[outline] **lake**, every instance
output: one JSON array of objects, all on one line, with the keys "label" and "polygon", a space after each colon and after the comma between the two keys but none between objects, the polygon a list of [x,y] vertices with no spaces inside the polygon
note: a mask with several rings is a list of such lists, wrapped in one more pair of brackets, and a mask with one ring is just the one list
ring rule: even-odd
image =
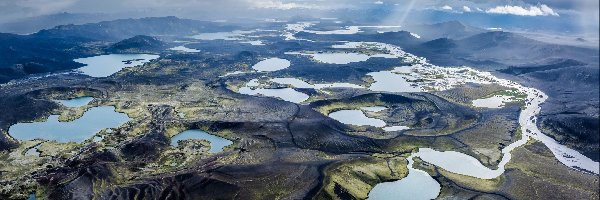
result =
[{"label": "lake", "polygon": [[274,78],[269,81],[274,82],[279,84],[290,85],[296,88],[310,88],[315,89],[334,88],[363,88],[365,87],[359,85],[348,83],[335,83],[315,84],[311,84],[305,81],[295,78]]},{"label": "lake", "polygon": [[239,93],[241,94],[252,95],[262,95],[266,96],[279,98],[283,100],[295,103],[300,103],[308,99],[310,97],[306,94],[301,92],[299,92],[291,88],[287,88],[267,89],[258,88],[256,89],[252,89],[249,87],[243,87],[239,89]]},{"label": "lake", "polygon": [[245,34],[253,33],[255,31],[243,31],[235,30],[237,31],[225,32],[220,32],[206,33],[202,33],[192,36],[191,37],[191,38],[201,40],[240,40],[244,35]]},{"label": "lake", "polygon": [[406,80],[407,76],[396,73],[392,71],[381,71],[379,72],[373,72],[366,75],[372,76],[375,82],[371,84],[370,89],[371,91],[394,92],[423,92],[424,90],[419,86],[414,85]]},{"label": "lake", "polygon": [[372,118],[367,117],[361,110],[339,110],[341,111],[336,111],[329,114],[329,117],[334,119],[342,123],[347,124],[353,125],[360,126],[368,125],[376,127],[382,127],[386,126],[386,124],[383,120]]},{"label": "lake", "polygon": [[388,54],[378,54],[370,55],[358,53],[333,52],[331,53],[307,53],[289,52],[285,54],[294,55],[299,55],[310,56],[315,60],[319,62],[331,64],[347,64],[355,62],[361,62],[366,61],[370,58],[378,57],[379,58],[397,58],[396,56]]},{"label": "lake", "polygon": [[217,153],[222,152],[224,147],[231,145],[233,142],[224,138],[218,136],[212,135],[204,131],[200,130],[186,130],[176,135],[171,138],[171,145],[175,147],[179,146],[178,145],[178,141],[192,139],[201,139],[206,140],[210,142],[210,148],[209,152],[212,153]]},{"label": "lake", "polygon": [[368,199],[373,200],[427,200],[434,199],[439,195],[441,188],[440,184],[427,173],[421,170],[415,169],[413,167],[413,155],[406,159],[408,160],[408,170],[409,174],[404,178],[396,181],[380,183],[374,186],[372,190],[369,193]]},{"label": "lake", "polygon": [[35,139],[54,140],[60,142],[81,142],[92,137],[98,132],[107,128],[117,128],[131,119],[126,114],[115,112],[114,107],[112,106],[102,106],[91,108],[82,115],[84,116],[69,122],[58,122],[58,115],[50,115],[47,120],[43,122],[19,123],[11,126],[8,131],[12,137],[18,140],[31,140]]},{"label": "lake", "polygon": [[495,170],[490,169],[486,167],[475,158],[471,156],[459,152],[451,151],[438,151],[428,148],[420,148],[418,153],[415,154],[424,161],[432,164],[442,168],[445,170],[455,173],[483,179],[490,179],[495,178],[501,175],[504,171],[504,166],[499,166],[499,169]]},{"label": "lake", "polygon": [[263,46],[265,45],[262,41],[258,40],[254,40],[250,41],[243,41],[239,43],[243,43],[248,44],[255,46]]},{"label": "lake", "polygon": [[68,100],[54,100],[57,102],[67,107],[72,108],[84,106],[90,103],[94,98],[92,97],[78,97]]},{"label": "lake", "polygon": [[512,96],[496,95],[493,96],[488,98],[481,99],[477,99],[472,101],[472,105],[475,107],[494,108],[499,108],[503,107],[506,102],[511,102],[512,100],[511,101]]},{"label": "lake", "polygon": [[102,55],[84,58],[73,59],[76,62],[81,63],[87,65],[78,69],[78,70],[87,75],[93,77],[106,77],[111,75],[119,71],[124,68],[129,67],[138,66],[150,61],[150,60],[159,58],[159,55],[143,54],[110,54],[106,55]]},{"label": "lake", "polygon": [[195,53],[200,52],[200,50],[189,48],[186,47],[182,45],[181,46],[177,46],[169,49],[170,50],[179,51],[191,53]]},{"label": "lake", "polygon": [[[306,101],[310,96],[304,93],[298,91],[292,88],[253,88],[261,85],[257,79],[253,79],[246,83],[246,87],[241,87],[238,92],[241,94],[254,95],[260,95],[279,98],[283,100],[295,103],[300,103]],[[307,88],[318,89],[318,90],[326,88],[364,88],[358,85],[347,83],[338,83],[316,84],[311,84],[302,80],[295,78],[273,78],[268,81],[275,83],[286,85],[296,88]]]},{"label": "lake", "polygon": [[276,71],[284,69],[290,67],[291,64],[289,60],[278,58],[269,58],[259,62],[252,66],[252,68],[258,71],[265,72]]},{"label": "lake", "polygon": [[396,131],[407,130],[411,128],[407,126],[390,126],[388,127],[384,127],[383,130],[388,131]]}]

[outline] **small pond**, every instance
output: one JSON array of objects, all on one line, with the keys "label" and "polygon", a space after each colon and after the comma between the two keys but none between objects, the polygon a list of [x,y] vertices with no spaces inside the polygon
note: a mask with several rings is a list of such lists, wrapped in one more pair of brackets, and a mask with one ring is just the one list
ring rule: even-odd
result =
[{"label": "small pond", "polygon": [[67,107],[72,108],[84,106],[90,103],[94,98],[93,97],[89,97],[85,96],[87,97],[79,97],[67,100],[54,100],[57,102]]},{"label": "small pond", "polygon": [[412,166],[414,162],[412,159],[415,156],[411,156],[407,158],[409,162],[408,169],[409,174],[404,178],[397,181],[380,183],[374,186],[372,190],[369,193],[368,199],[373,200],[429,200],[434,199],[438,196],[441,189],[441,185],[427,173],[421,170],[415,169]]},{"label": "small pond", "polygon": [[375,82],[371,84],[369,89],[372,91],[397,92],[424,92],[419,86],[416,86],[406,80],[407,76],[395,73],[391,71],[381,71],[379,72],[374,72],[367,74],[374,78]]},{"label": "small pond", "polygon": [[239,43],[243,43],[248,44],[255,46],[261,46],[265,45],[262,41],[258,40],[254,40],[250,41],[243,41]]},{"label": "small pond", "polygon": [[191,53],[196,53],[201,51],[197,49],[188,48],[182,45],[180,46],[175,47],[168,49],[170,50],[179,51]]},{"label": "small pond", "polygon": [[384,127],[383,130],[386,131],[396,131],[407,130],[411,128],[407,126],[390,126],[388,127]]},{"label": "small pond", "polygon": [[237,31],[225,32],[218,32],[206,33],[202,33],[192,36],[191,37],[191,38],[201,40],[239,40],[246,34],[252,33],[254,31],[243,31],[235,30]]},{"label": "small pond", "polygon": [[339,110],[341,111],[336,111],[329,114],[329,118],[330,117],[342,123],[347,124],[353,125],[360,126],[368,125],[376,127],[382,127],[386,126],[386,124],[383,120],[372,118],[367,117],[361,110]]},{"label": "small pond", "polygon": [[256,89],[252,89],[249,87],[243,87],[239,89],[239,93],[241,94],[252,95],[259,95],[259,94],[264,96],[281,98],[283,100],[295,103],[300,103],[308,99],[309,99],[309,95],[305,94],[306,93],[299,92],[291,88],[287,88],[267,89],[258,88]]},{"label": "small pond", "polygon": [[513,97],[511,96],[498,95],[494,95],[494,96],[488,98],[473,100],[471,104],[475,107],[492,108],[499,108],[503,107],[505,103],[510,102],[511,102]]},{"label": "small pond", "polygon": [[252,66],[252,68],[258,71],[265,71],[267,72],[272,71],[276,71],[284,69],[290,67],[291,64],[289,60],[278,58],[269,58],[259,62]]},{"label": "small pond", "polygon": [[171,138],[171,145],[176,147],[178,145],[178,141],[192,139],[201,139],[206,140],[210,142],[210,148],[209,152],[212,153],[217,153],[222,152],[224,147],[231,145],[233,142],[224,138],[218,136],[212,135],[204,131],[200,130],[186,130],[176,135]]}]

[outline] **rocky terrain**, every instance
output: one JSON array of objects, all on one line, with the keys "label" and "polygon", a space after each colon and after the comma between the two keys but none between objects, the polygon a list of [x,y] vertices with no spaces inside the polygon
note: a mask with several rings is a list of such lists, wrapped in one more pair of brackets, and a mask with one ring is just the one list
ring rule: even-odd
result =
[{"label": "rocky terrain", "polygon": [[[370,58],[364,61],[345,64],[324,63],[307,56],[289,54],[285,52],[325,51],[364,54],[391,53],[377,48],[331,48],[340,41],[382,42],[407,47],[406,51],[421,56],[440,66],[448,59],[465,58],[448,65],[468,65],[480,70],[493,70],[493,74],[545,92],[549,96],[536,123],[543,133],[598,162],[598,95],[590,95],[598,92],[597,51],[558,46],[556,52],[572,52],[553,64],[547,64],[543,52],[502,64],[503,53],[475,54],[477,50],[506,51],[512,42],[532,42],[510,33],[485,33],[465,27],[464,32],[474,33],[471,37],[424,41],[414,38],[409,32],[365,33],[346,35],[323,35],[299,32],[294,37],[317,41],[287,40],[282,37],[286,24],[276,23],[264,26],[281,29],[278,33],[256,30],[234,39],[198,40],[182,44],[180,40],[191,41],[190,36],[198,32],[230,31],[234,26],[167,17],[136,20],[119,20],[94,24],[61,26],[31,35],[26,41],[38,42],[35,37],[74,38],[85,35],[89,37],[56,49],[55,63],[72,63],[74,58],[110,53],[153,53],[161,57],[139,66],[125,68],[107,77],[92,77],[76,72],[42,74],[38,71],[7,77],[0,87],[0,199],[26,199],[32,195],[40,199],[366,199],[377,184],[401,180],[409,176],[407,158],[421,148],[458,152],[473,157],[487,168],[497,169],[504,155],[502,149],[518,140],[523,136],[519,117],[526,104],[521,94],[499,84],[466,83],[454,88],[416,92],[386,92],[369,90],[375,80],[367,74],[418,63],[408,58]],[[501,175],[492,179],[482,179],[453,172],[416,158],[412,167],[427,172],[441,187],[438,199],[599,199],[598,174],[569,167],[560,162],[547,146],[533,138],[512,151],[512,157]],[[131,120],[116,128],[104,129],[82,142],[59,142],[41,139],[20,141],[9,134],[10,126],[21,122],[44,121],[51,115],[63,116],[64,121],[74,120],[91,107],[114,106],[116,112],[125,113]],[[385,121],[388,125],[410,127],[399,131],[386,131],[380,127],[345,124],[328,116],[333,112],[374,106],[386,107],[380,112],[364,112],[366,116]],[[265,95],[244,95],[239,90],[252,80],[258,80],[260,89],[293,89],[309,96],[306,101],[294,103]],[[181,131],[202,130],[234,142],[217,153],[210,153],[211,142],[199,139],[180,140],[177,146],[171,145],[172,138]],[[281,77],[299,78],[312,85],[339,82],[356,84],[363,87],[301,88],[269,81]],[[518,99],[499,108],[474,107],[472,101],[507,93]],[[275,71],[259,71],[252,68],[258,61],[274,57],[290,60],[291,66]],[[88,106],[69,108],[53,100],[93,96]],[[44,63],[44,55],[19,53],[9,46],[5,51]],[[440,81],[450,75],[425,74],[427,80],[412,80],[413,84]],[[178,44],[200,52],[184,52],[167,49]],[[265,45],[242,43],[249,38],[259,38]],[[21,37],[7,35],[1,42],[19,41]],[[25,63],[24,58],[5,65],[13,67]],[[466,77],[475,76],[467,70],[456,72]],[[544,60],[539,63],[522,63],[524,59]],[[49,72],[73,69],[79,65],[64,68],[42,72]],[[147,28],[141,32],[132,31],[138,26]],[[72,54],[64,49],[82,49]],[[491,43],[473,44],[474,39]],[[440,33],[433,32],[429,37],[439,37]],[[583,87],[569,87],[584,82]],[[540,42],[536,47],[549,48]],[[446,26],[456,27],[455,21]],[[169,26],[159,28],[156,24]]]}]

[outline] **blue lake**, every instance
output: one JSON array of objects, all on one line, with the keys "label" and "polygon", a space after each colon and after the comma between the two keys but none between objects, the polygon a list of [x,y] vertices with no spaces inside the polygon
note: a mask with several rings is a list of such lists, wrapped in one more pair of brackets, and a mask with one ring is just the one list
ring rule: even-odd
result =
[{"label": "blue lake", "polygon": [[35,139],[52,140],[60,142],[81,142],[90,138],[100,131],[107,128],[117,128],[131,119],[126,114],[115,112],[113,106],[103,106],[99,107],[94,107],[85,112],[81,118],[68,122],[58,122],[59,115],[51,115],[45,122],[19,123],[14,125],[9,128],[9,134],[14,138],[20,140],[31,140]]},{"label": "blue lake", "polygon": [[438,196],[440,189],[440,185],[428,174],[426,172],[409,168],[409,173],[407,177],[397,181],[381,183],[376,185],[371,191],[368,199],[373,200],[425,200],[434,199]]},{"label": "blue lake", "polygon": [[182,140],[195,139],[201,139],[209,141],[211,146],[209,152],[211,153],[215,153],[222,152],[224,147],[231,145],[233,142],[224,138],[213,135],[201,130],[188,130],[180,133],[176,135],[171,138],[171,145],[176,147],[177,145],[178,147],[178,141]]},{"label": "blue lake", "polygon": [[441,185],[426,172],[418,169],[413,168],[415,154],[414,154],[407,158],[408,162],[408,170],[409,174],[405,177],[397,181],[380,183],[374,186],[369,193],[368,198],[370,200],[426,200],[435,199],[439,194],[441,190]]},{"label": "blue lake", "polygon": [[106,77],[111,75],[119,71],[124,68],[129,67],[138,66],[150,61],[150,60],[159,58],[159,55],[143,54],[109,54],[107,55],[102,55],[91,57],[74,59],[75,62],[81,63],[87,65],[78,69],[80,71],[84,74],[88,75],[92,77]]},{"label": "blue lake", "polygon": [[71,108],[84,106],[90,103],[94,98],[92,97],[79,97],[68,100],[57,100],[55,101],[67,107],[69,107]]}]

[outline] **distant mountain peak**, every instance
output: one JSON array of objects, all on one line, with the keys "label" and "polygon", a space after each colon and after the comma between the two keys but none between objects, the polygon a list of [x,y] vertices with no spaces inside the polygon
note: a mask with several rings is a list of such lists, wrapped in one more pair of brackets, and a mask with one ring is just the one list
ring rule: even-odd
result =
[{"label": "distant mountain peak", "polygon": [[451,20],[451,21],[442,22],[434,24],[435,26],[439,26],[456,27],[464,28],[468,27],[459,21],[455,20]]},{"label": "distant mountain peak", "polygon": [[447,38],[441,38],[433,40],[423,43],[423,46],[436,49],[445,48],[453,48],[457,46],[456,42],[454,40]]},{"label": "distant mountain peak", "polygon": [[149,52],[162,49],[166,45],[161,41],[154,37],[143,35],[136,35],[136,36],[120,41],[110,46],[109,49],[110,52],[127,53],[132,53]]},{"label": "distant mountain peak", "polygon": [[[533,40],[517,34],[509,32],[499,31],[489,31],[491,32],[487,32],[472,36],[470,39],[475,40],[491,42],[496,43],[510,42],[512,43],[531,44],[535,44],[540,43],[540,42]],[[467,40],[469,39],[468,37]]]}]

